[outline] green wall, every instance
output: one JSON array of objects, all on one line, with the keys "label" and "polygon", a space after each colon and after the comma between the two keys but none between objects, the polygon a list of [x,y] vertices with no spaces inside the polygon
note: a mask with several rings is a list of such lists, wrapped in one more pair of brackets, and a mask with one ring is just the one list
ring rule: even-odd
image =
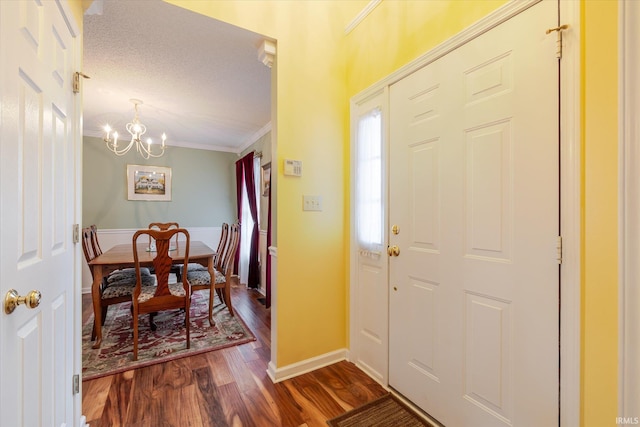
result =
[{"label": "green wall", "polygon": [[[108,150],[101,138],[83,137],[83,226],[95,224],[101,229],[126,229],[146,227],[151,222],[176,222],[185,227],[214,227],[226,222],[235,222],[236,214],[234,162],[239,158],[235,153],[230,153],[174,147],[168,147],[163,157],[145,160],[133,150],[120,158]],[[153,201],[127,201],[126,172],[127,164],[162,166],[172,168],[172,200],[167,202]]]}]

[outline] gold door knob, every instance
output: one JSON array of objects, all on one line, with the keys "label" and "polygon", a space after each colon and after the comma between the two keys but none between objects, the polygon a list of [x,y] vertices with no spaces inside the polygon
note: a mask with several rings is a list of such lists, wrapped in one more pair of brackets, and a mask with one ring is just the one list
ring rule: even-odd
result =
[{"label": "gold door knob", "polygon": [[397,245],[393,245],[388,247],[388,255],[391,256],[397,256],[400,254],[400,250],[398,246]]},{"label": "gold door knob", "polygon": [[5,297],[5,313],[10,314],[14,311],[17,306],[23,304],[30,308],[34,308],[38,306],[40,302],[41,296],[40,291],[34,290],[30,291],[26,296],[19,296],[18,292],[14,289],[10,289],[7,293]]}]

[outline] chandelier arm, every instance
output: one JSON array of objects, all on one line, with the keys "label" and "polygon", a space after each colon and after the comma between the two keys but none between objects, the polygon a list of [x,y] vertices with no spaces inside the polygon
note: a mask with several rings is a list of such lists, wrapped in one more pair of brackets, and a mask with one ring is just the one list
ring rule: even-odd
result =
[{"label": "chandelier arm", "polygon": [[160,152],[158,153],[154,153],[154,148],[152,148],[152,144],[148,143],[145,147],[145,143],[140,142],[137,146],[137,148],[139,152],[145,159],[149,159],[151,157],[157,158],[163,156],[164,154],[165,149],[164,145],[160,147]]},{"label": "chandelier arm", "polygon": [[131,140],[128,145],[123,148],[119,149],[118,146],[114,146],[113,139],[110,138],[108,139],[105,138],[104,140],[106,144],[108,149],[118,156],[122,156],[128,152],[132,147],[134,142],[135,141]]}]

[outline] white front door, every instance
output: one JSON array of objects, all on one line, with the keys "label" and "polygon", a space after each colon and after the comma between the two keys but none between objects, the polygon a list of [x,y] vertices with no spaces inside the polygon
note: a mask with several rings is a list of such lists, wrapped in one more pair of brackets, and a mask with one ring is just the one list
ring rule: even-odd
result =
[{"label": "white front door", "polygon": [[77,275],[78,248],[71,238],[79,192],[76,188],[78,165],[78,107],[72,89],[72,78],[78,64],[80,45],[76,28],[64,2],[26,0],[22,1],[0,1],[0,163],[0,294],[4,298],[10,289],[15,289],[19,295],[26,296],[32,289],[41,292],[40,304],[33,309],[20,304],[12,314],[0,313],[0,425],[5,426],[72,426],[78,423],[80,395],[73,393],[72,380],[75,364],[79,359],[79,338],[75,315],[75,306],[80,290],[73,285]]},{"label": "white front door", "polygon": [[559,352],[559,271],[556,248],[559,226],[558,66],[554,34],[546,35],[544,30],[557,26],[557,1],[545,1],[530,8],[390,87],[390,226],[398,225],[400,233],[389,235],[389,244],[398,246],[399,254],[390,258],[390,341],[389,384],[446,426],[552,426],[558,424]]}]

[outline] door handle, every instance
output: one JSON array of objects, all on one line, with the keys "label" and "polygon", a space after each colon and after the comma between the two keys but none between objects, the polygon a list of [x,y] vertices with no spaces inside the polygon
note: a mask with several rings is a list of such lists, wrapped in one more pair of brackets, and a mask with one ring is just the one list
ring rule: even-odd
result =
[{"label": "door handle", "polygon": [[399,256],[400,252],[400,250],[398,246],[396,245],[392,245],[394,246],[389,246],[387,250],[389,256]]},{"label": "door handle", "polygon": [[5,301],[4,305],[6,314],[11,314],[15,309],[19,305],[23,304],[30,308],[34,308],[38,306],[41,299],[41,295],[40,291],[34,290],[30,291],[26,296],[19,296],[18,292],[14,289],[10,289],[7,293],[5,297]]}]

